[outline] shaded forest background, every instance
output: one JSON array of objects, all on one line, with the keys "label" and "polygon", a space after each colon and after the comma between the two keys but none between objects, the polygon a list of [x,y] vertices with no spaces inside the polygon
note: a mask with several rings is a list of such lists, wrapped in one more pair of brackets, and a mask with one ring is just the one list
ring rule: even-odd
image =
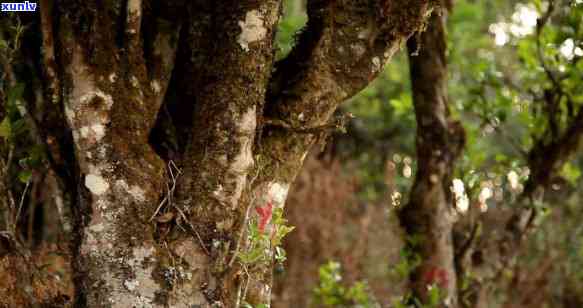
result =
[{"label": "shaded forest background", "polygon": [[[330,272],[339,273],[339,284],[345,288],[366,286],[370,296],[387,307],[397,307],[407,291],[406,278],[413,267],[405,243],[408,239],[399,225],[397,214],[400,207],[407,203],[416,168],[415,145],[415,125],[406,52],[402,51],[387,67],[381,77],[344,106],[344,110],[354,114],[346,135],[337,135],[322,153],[313,155],[306,164],[293,189],[286,210],[291,223],[297,229],[287,237],[288,265],[285,272],[278,276],[275,307],[326,306],[342,305],[342,300],[358,302],[358,296],[340,296],[328,280]],[[467,143],[457,168],[453,185],[459,216],[455,230],[476,230],[477,237],[485,239],[504,227],[508,213],[508,204],[518,196],[528,175],[526,151],[545,126],[533,98],[548,82],[536,48],[537,40],[542,40],[551,69],[561,74],[568,90],[580,99],[583,62],[581,2],[559,3],[560,17],[555,17],[556,24],[537,34],[537,19],[545,14],[545,1],[480,1],[456,0],[448,22],[449,99],[454,117],[462,120],[466,133]],[[583,303],[583,213],[581,172],[583,157],[579,150],[573,160],[564,165],[545,197],[542,215],[537,217],[536,229],[510,267],[494,279],[481,281],[489,285],[489,297],[478,307],[581,307]],[[300,10],[290,2],[288,17],[283,24],[280,39],[284,52],[294,29],[304,20]],[[482,280],[482,273],[468,273],[459,299],[462,304],[473,279]],[[471,253],[472,262],[492,262],[477,249]]]},{"label": "shaded forest background", "polygon": [[[353,115],[344,134],[335,134],[309,156],[290,193],[284,214],[295,228],[284,240],[286,260],[277,265],[272,307],[401,307],[407,292],[407,277],[416,265],[406,243],[416,240],[406,236],[399,224],[397,213],[407,203],[416,170],[415,137],[416,125],[412,99],[407,52],[404,48],[372,84],[344,105],[337,113]],[[560,90],[581,108],[583,99],[583,3],[577,0],[558,2],[553,19],[543,28],[538,22],[548,9],[549,3],[543,1],[457,0],[448,20],[449,99],[452,116],[462,122],[466,132],[466,146],[455,170],[452,190],[456,200],[456,220],[454,241],[458,247],[470,239],[477,244],[468,254],[469,263],[482,264],[497,259],[481,252],[480,246],[507,221],[512,203],[520,194],[529,175],[527,150],[548,131],[561,130],[564,119],[549,122],[541,115],[560,111],[544,110],[545,90],[553,81],[548,72],[559,76]],[[535,222],[536,230],[502,273],[466,272],[460,284],[460,304],[478,283],[487,294],[480,307],[583,307],[583,177],[583,156],[579,150],[573,159],[563,165],[545,195]],[[19,190],[32,196],[21,203],[17,215],[3,208],[0,230],[19,229],[24,247],[14,247],[7,241],[0,246],[0,256],[10,249],[40,251],[32,259],[0,258],[0,266],[0,281],[0,294],[11,294],[10,307],[17,307],[36,298],[72,297],[71,277],[63,234],[69,227],[60,220],[59,201],[41,202],[52,198],[44,188],[54,184],[54,176],[41,173],[43,161],[41,150],[32,146],[13,154],[19,162]],[[287,0],[277,38],[279,58],[288,53],[298,32],[307,20],[301,0]],[[19,35],[30,35],[23,20],[18,28],[5,30],[0,38],[3,65],[12,60]],[[14,124],[7,115],[0,125],[0,138],[16,137],[19,142],[27,143],[26,118]],[[3,78],[3,99],[9,101],[28,94],[17,84],[10,84]],[[18,269],[32,264],[36,269],[35,275],[18,280]],[[567,104],[556,107],[568,113]],[[51,207],[38,208],[41,203]]]}]

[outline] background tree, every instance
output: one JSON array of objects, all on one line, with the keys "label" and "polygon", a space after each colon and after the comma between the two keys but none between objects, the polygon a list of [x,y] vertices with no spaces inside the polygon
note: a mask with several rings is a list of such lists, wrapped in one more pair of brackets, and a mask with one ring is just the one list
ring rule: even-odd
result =
[{"label": "background tree", "polygon": [[[455,248],[453,244],[452,232],[455,219],[454,197],[451,188],[456,159],[460,156],[465,142],[465,135],[461,123],[453,121],[450,116],[447,88],[447,71],[445,22],[446,10],[443,8],[440,15],[434,14],[431,18],[426,30],[418,37],[410,39],[408,46],[414,109],[417,122],[416,148],[417,154],[417,171],[408,202],[399,214],[406,233],[413,258],[420,258],[420,262],[411,274],[411,286],[414,298],[427,305],[436,305],[440,302],[449,307],[457,307],[457,292],[456,271],[454,265]],[[437,292],[438,296],[430,296]]]}]

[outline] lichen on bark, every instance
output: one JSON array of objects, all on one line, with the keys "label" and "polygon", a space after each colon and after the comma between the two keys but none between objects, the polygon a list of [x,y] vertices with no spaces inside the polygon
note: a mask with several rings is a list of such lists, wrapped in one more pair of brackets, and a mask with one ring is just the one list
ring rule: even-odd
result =
[{"label": "lichen on bark", "polygon": [[[299,133],[284,128],[267,125],[264,116],[282,120],[292,128],[313,127],[326,124],[337,106],[371,81],[407,38],[422,25],[430,1],[402,1],[385,9],[382,1],[315,1],[309,3],[310,22],[291,55],[278,64],[274,75],[274,38],[281,9],[281,1],[142,1],[89,1],[65,0],[51,7],[43,6],[44,28],[56,30],[54,47],[48,38],[44,43],[50,59],[52,46],[58,69],[54,84],[62,84],[62,103],[75,153],[73,165],[76,196],[74,206],[76,238],[74,248],[78,305],[93,307],[232,306],[242,303],[241,292],[243,284],[247,285],[246,301],[254,305],[269,303],[271,286],[271,262],[251,268],[247,279],[235,257],[245,246],[244,236],[249,211],[269,203],[278,209],[283,208],[288,191],[311,145],[319,138],[312,133]],[[160,141],[161,130],[172,127],[180,139],[174,149],[163,148]],[[271,260],[273,251],[266,251],[267,259]]]}]

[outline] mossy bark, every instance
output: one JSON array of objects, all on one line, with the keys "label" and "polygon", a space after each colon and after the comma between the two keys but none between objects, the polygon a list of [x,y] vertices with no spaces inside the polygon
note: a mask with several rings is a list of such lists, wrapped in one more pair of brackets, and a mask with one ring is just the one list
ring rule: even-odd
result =
[{"label": "mossy bark", "polygon": [[422,27],[434,1],[312,1],[307,8],[310,20],[290,56],[274,64],[274,37],[281,10],[280,0],[258,1],[89,1],[67,0],[41,7],[43,41],[39,45],[45,53],[40,60],[45,68],[43,91],[61,112],[45,117],[53,124],[60,120],[67,125],[52,125],[61,152],[74,148],[74,157],[59,161],[67,191],[75,222],[73,249],[77,307],[237,307],[245,301],[253,305],[270,303],[273,246],[265,250],[266,263],[242,265],[237,256],[247,248],[246,226],[257,212],[255,208],[268,204],[283,208],[288,190],[312,145],[324,135],[337,106],[367,85],[411,35]]}]

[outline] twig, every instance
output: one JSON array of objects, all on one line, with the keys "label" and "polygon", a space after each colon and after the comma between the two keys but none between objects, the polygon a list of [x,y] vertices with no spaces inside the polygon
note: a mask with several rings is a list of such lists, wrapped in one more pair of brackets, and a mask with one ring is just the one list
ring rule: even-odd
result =
[{"label": "twig", "polygon": [[30,177],[27,181],[25,188],[22,194],[17,212],[15,219],[13,223],[13,232],[15,232],[18,221],[22,208],[27,191],[30,185],[32,177],[31,179]]},{"label": "twig", "polygon": [[265,118],[263,120],[263,124],[269,126],[273,126],[280,127],[293,132],[301,134],[321,134],[327,132],[345,132],[345,125],[348,119],[355,117],[349,113],[343,115],[339,117],[334,121],[321,125],[310,127],[295,127],[285,121],[279,119]]},{"label": "twig", "polygon": [[551,17],[552,13],[554,9],[554,0],[550,0],[548,8],[544,15],[537,19],[536,32],[536,41],[537,55],[540,63],[545,72],[555,87],[561,89],[560,83],[554,74],[547,65],[542,51],[541,38],[542,31]]},{"label": "twig", "polygon": [[12,163],[14,156],[14,147],[11,143],[9,146],[8,157],[5,164],[3,160],[2,163],[2,170],[0,170],[2,175],[4,175],[3,179],[4,183],[4,187],[6,191],[10,205],[10,207],[11,211],[15,211],[16,205],[12,191],[9,187],[8,173],[10,166]]},{"label": "twig", "polygon": [[[250,213],[252,207],[257,196],[253,194],[253,198],[250,201],[248,206],[247,207],[244,219],[242,225],[241,223],[241,228],[237,242],[232,256],[228,263],[227,267],[231,267],[236,259],[237,256],[239,251],[240,245],[242,241],[245,230]],[[253,187],[253,184],[259,176],[260,170],[258,169],[256,174],[249,184],[248,187]]]},{"label": "twig", "polygon": [[[157,216],[163,205],[167,202],[171,205],[171,198],[175,191],[178,178],[182,173],[180,169],[179,169],[172,160],[168,164],[168,168],[172,181],[172,185],[171,189],[168,185],[168,182],[166,183],[167,187],[167,193],[166,195],[159,205],[154,213],[149,220],[150,222]],[[175,177],[173,171],[172,173],[172,169],[173,167],[177,171],[177,175]]]},{"label": "twig", "polygon": [[242,300],[243,301],[245,301],[248,289],[249,284],[251,279],[251,276],[248,271],[246,265],[243,265],[242,267],[244,270],[247,276],[247,279],[243,293]]},{"label": "twig", "polygon": [[44,181],[44,179],[40,179],[37,181],[33,181],[32,184],[30,196],[28,203],[28,209],[29,213],[28,218],[28,236],[27,241],[28,247],[32,247],[33,243],[33,237],[35,214],[37,203],[36,197],[38,193],[38,183]]},{"label": "twig", "polygon": [[[482,116],[478,114],[477,116],[480,118],[493,128],[497,133],[507,140],[511,147],[519,154],[524,158],[528,158],[528,154],[525,150],[524,151],[520,145],[520,143],[513,138],[511,136],[507,135],[505,131],[500,129],[496,122],[495,124],[490,118],[486,116]],[[479,97],[484,104],[488,102],[487,98],[484,96],[483,91],[482,91],[479,96]]]},{"label": "twig", "polygon": [[200,235],[191,223],[187,218],[181,209],[175,206],[174,207],[179,213],[184,221],[187,223],[191,230],[196,236],[197,237],[202,248],[208,256],[212,255],[210,253],[204,244],[204,242],[201,236]]},{"label": "twig", "polygon": [[[161,209],[166,203],[177,211],[184,222],[189,226],[190,230],[196,237],[205,253],[210,256],[210,253],[204,244],[201,236],[187,218],[183,211],[171,201],[174,194],[177,184],[178,179],[182,172],[176,165],[172,160],[168,164],[168,170],[172,182],[172,186],[170,188],[167,181],[167,194],[161,202],[154,213],[151,217],[149,221],[152,221],[159,213]],[[178,226],[184,231],[187,232],[187,230],[183,228],[178,219],[176,221]]]},{"label": "twig", "polygon": [[[172,202],[172,198],[176,189],[178,179],[182,172],[172,160],[168,164],[168,171],[170,175],[172,182],[172,187],[169,187],[167,182],[167,193],[150,219],[151,222],[157,215],[160,211],[164,204],[168,203],[168,205],[173,207],[180,215],[183,221],[187,223],[192,233],[194,233],[200,244],[205,253],[210,256],[210,253],[204,244],[201,236],[187,218],[183,211],[177,206]],[[182,230],[186,231],[181,225],[177,219],[177,224]]]}]

